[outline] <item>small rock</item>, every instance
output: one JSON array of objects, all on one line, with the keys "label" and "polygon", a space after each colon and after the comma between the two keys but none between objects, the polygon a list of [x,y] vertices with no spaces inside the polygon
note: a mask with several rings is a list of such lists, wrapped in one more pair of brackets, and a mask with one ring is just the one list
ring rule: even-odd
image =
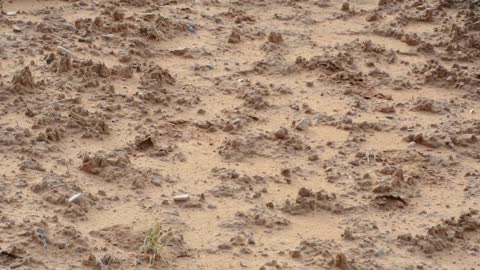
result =
[{"label": "small rock", "polygon": [[186,23],[186,30],[191,33],[195,33],[195,29],[193,25],[189,23]]},{"label": "small rock", "polygon": [[378,14],[375,12],[371,12],[373,13],[368,14],[365,19],[366,19],[367,22],[370,22],[378,20]]},{"label": "small rock", "polygon": [[276,32],[271,32],[268,37],[268,40],[269,42],[278,44],[283,43],[283,38],[281,34]]},{"label": "small rock", "polygon": [[416,143],[417,142],[411,141],[413,142],[408,143],[407,147],[410,148],[411,148],[415,147]]},{"label": "small rock", "polygon": [[30,109],[28,107],[25,113],[26,116],[29,117],[34,117],[35,115],[35,113]]},{"label": "small rock", "polygon": [[78,39],[79,42],[88,43],[92,43],[93,41],[93,39],[89,38],[84,38],[82,37]]},{"label": "small rock", "polygon": [[138,179],[135,179],[132,184],[132,187],[136,189],[141,189],[145,188],[145,184],[142,180]]},{"label": "small rock", "polygon": [[221,250],[228,250],[232,249],[232,246],[229,244],[226,243],[218,245],[218,249]]},{"label": "small rock", "polygon": [[381,249],[376,250],[374,254],[376,257],[380,257],[385,255],[385,252],[383,248],[379,248]]},{"label": "small rock", "polygon": [[223,131],[225,132],[229,132],[235,129],[235,128],[232,123],[228,123],[224,126]]},{"label": "small rock", "polygon": [[114,36],[113,34],[104,34],[106,35],[102,35],[102,38],[106,40],[111,40],[115,37]]},{"label": "small rock", "polygon": [[292,258],[298,258],[302,255],[301,254],[300,250],[296,249],[292,250],[289,252],[289,253]]},{"label": "small rock", "polygon": [[348,0],[344,0],[342,4],[341,9],[343,11],[348,11],[346,12],[350,11],[350,8]]},{"label": "small rock", "polygon": [[182,194],[174,196],[173,200],[175,201],[173,202],[184,202],[189,200],[190,198],[190,194]]},{"label": "small rock", "polygon": [[310,124],[310,120],[305,118],[302,119],[296,123],[295,128],[298,130],[306,130]]},{"label": "small rock", "polygon": [[233,28],[233,29],[228,39],[228,43],[230,43],[235,44],[240,42],[241,41],[241,37],[240,32],[237,28]]},{"label": "small rock", "polygon": [[15,25],[12,27],[13,31],[13,32],[18,33],[22,31],[22,30],[19,26]]},{"label": "small rock", "polygon": [[157,176],[153,177],[152,176],[151,183],[155,186],[161,186],[161,178]]},{"label": "small rock", "polygon": [[136,148],[140,150],[146,150],[146,149],[154,147],[154,140],[149,136],[148,136],[144,138],[137,138],[135,142]]},{"label": "small rock", "polygon": [[282,127],[280,128],[276,131],[275,132],[274,134],[275,138],[282,140],[286,138],[288,135],[288,130],[286,128]]},{"label": "small rock", "polygon": [[11,12],[7,12],[6,15],[9,16],[16,16],[17,14],[17,12],[15,11],[9,11]]},{"label": "small rock", "polygon": [[172,53],[175,55],[179,56],[183,56],[187,53],[189,52],[189,48],[183,47],[182,48],[178,48],[178,49],[171,50],[171,54]]},{"label": "small rock", "polygon": [[82,193],[78,193],[74,195],[68,199],[68,203],[78,203],[80,201],[83,196],[83,194]]},{"label": "small rock", "polygon": [[342,236],[345,240],[349,240],[350,241],[355,239],[355,237],[354,237],[352,232],[351,232],[350,228],[346,228]]}]

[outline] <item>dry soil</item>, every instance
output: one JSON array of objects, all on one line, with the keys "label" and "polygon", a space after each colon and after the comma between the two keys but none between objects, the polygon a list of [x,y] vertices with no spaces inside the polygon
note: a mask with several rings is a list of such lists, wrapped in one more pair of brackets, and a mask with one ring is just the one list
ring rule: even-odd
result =
[{"label": "dry soil", "polygon": [[[8,269],[322,269],[480,269],[480,30],[480,0],[471,0],[223,0],[4,0],[0,17],[0,269]],[[147,247],[153,227],[157,252]]]}]

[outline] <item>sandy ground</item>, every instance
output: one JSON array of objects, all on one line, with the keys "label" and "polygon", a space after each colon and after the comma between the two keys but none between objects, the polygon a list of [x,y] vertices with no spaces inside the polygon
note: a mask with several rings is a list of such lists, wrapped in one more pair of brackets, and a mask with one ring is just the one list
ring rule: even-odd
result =
[{"label": "sandy ground", "polygon": [[354,269],[480,269],[480,53],[480,0],[258,0],[3,0],[0,27],[0,269]]}]

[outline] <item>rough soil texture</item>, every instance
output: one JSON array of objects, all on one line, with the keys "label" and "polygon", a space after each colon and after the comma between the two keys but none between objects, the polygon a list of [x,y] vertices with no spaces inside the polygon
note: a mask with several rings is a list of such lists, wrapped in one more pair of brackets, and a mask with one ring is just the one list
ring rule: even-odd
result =
[{"label": "rough soil texture", "polygon": [[[480,0],[185,0],[3,0],[0,25],[0,269],[344,269],[480,269]],[[161,247],[155,259],[143,248],[145,237],[154,224],[161,225]]]}]

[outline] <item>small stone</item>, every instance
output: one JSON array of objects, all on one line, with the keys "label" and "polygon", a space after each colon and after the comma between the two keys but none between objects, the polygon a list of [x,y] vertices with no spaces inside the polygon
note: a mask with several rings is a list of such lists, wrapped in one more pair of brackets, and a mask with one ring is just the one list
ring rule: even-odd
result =
[{"label": "small stone", "polygon": [[106,35],[102,35],[102,38],[106,40],[111,40],[115,37],[114,36],[113,34],[104,34]]},{"label": "small stone", "polygon": [[302,255],[301,254],[300,250],[296,249],[292,250],[289,252],[289,253],[292,258],[298,258]]},{"label": "small stone", "polygon": [[80,201],[83,196],[83,194],[82,193],[78,193],[74,195],[68,199],[68,203],[78,203]]},{"label": "small stone", "polygon": [[91,38],[84,38],[82,37],[78,39],[79,42],[88,43],[92,43],[93,41],[93,39]]},{"label": "small stone", "polygon": [[190,194],[182,194],[174,196],[173,200],[176,202],[184,202],[189,200],[190,198]]},{"label": "small stone", "polygon": [[182,48],[178,48],[170,51],[175,55],[180,56],[184,56],[185,54],[189,52],[189,48],[183,47]]},{"label": "small stone", "polygon": [[407,144],[409,145],[406,147],[411,148],[415,147],[416,143],[416,142],[413,141]]},{"label": "small stone", "polygon": [[132,187],[135,189],[141,189],[145,188],[145,184],[142,180],[138,179],[135,179],[132,184]]},{"label": "small stone", "polygon": [[35,115],[35,114],[31,109],[27,108],[26,112],[25,110],[25,115],[28,117],[34,117]]},{"label": "small stone", "polygon": [[385,252],[383,248],[379,248],[381,249],[376,250],[374,255],[377,257],[380,257],[385,255]]},{"label": "small stone", "polygon": [[157,176],[153,177],[152,176],[151,183],[155,186],[161,186],[161,178]]},{"label": "small stone", "polygon": [[188,23],[186,23],[186,30],[191,33],[195,33],[195,28],[192,24]]},{"label": "small stone", "polygon": [[122,53],[123,54],[119,55],[119,61],[122,63],[127,63],[131,61],[132,60],[132,56],[131,55]]},{"label": "small stone", "polygon": [[7,12],[6,15],[9,16],[16,16],[17,14],[17,12],[15,11],[9,11],[11,12]]},{"label": "small stone", "polygon": [[137,138],[135,141],[136,148],[140,150],[146,150],[146,149],[154,147],[154,140],[149,136],[148,136],[144,138]]},{"label": "small stone", "polygon": [[232,123],[228,123],[224,126],[223,131],[225,132],[229,132],[235,129],[234,125]]},{"label": "small stone", "polygon": [[232,246],[229,244],[226,243],[218,245],[218,249],[221,250],[228,250],[232,249]]},{"label": "small stone", "polygon": [[211,126],[207,131],[210,133],[216,132],[218,130],[213,126]]},{"label": "small stone", "polygon": [[280,128],[276,131],[275,132],[274,134],[275,138],[283,140],[284,139],[288,136],[288,130],[286,128],[282,127]]},{"label": "small stone", "polygon": [[346,12],[350,11],[350,8],[348,0],[344,0],[342,4],[341,9],[343,11],[348,11]]},{"label": "small stone", "polygon": [[378,14],[375,12],[371,12],[373,13],[368,14],[365,19],[366,19],[367,23],[368,22],[376,21],[378,18]]},{"label": "small stone", "polygon": [[344,231],[343,235],[342,236],[345,240],[349,240],[350,241],[355,239],[355,237],[354,237],[352,232],[351,232],[350,228],[346,228]]},{"label": "small stone", "polygon": [[228,43],[230,43],[235,44],[240,42],[241,41],[241,37],[240,32],[237,28],[233,28],[233,29],[228,39]]},{"label": "small stone", "polygon": [[268,37],[268,40],[269,42],[278,44],[283,43],[283,38],[281,34],[276,32],[271,32]]},{"label": "small stone", "polygon": [[309,119],[304,118],[302,119],[296,123],[295,128],[298,130],[306,130],[310,124],[310,123]]},{"label": "small stone", "polygon": [[18,33],[22,31],[22,30],[19,26],[15,25],[12,27],[13,31],[13,32]]}]

